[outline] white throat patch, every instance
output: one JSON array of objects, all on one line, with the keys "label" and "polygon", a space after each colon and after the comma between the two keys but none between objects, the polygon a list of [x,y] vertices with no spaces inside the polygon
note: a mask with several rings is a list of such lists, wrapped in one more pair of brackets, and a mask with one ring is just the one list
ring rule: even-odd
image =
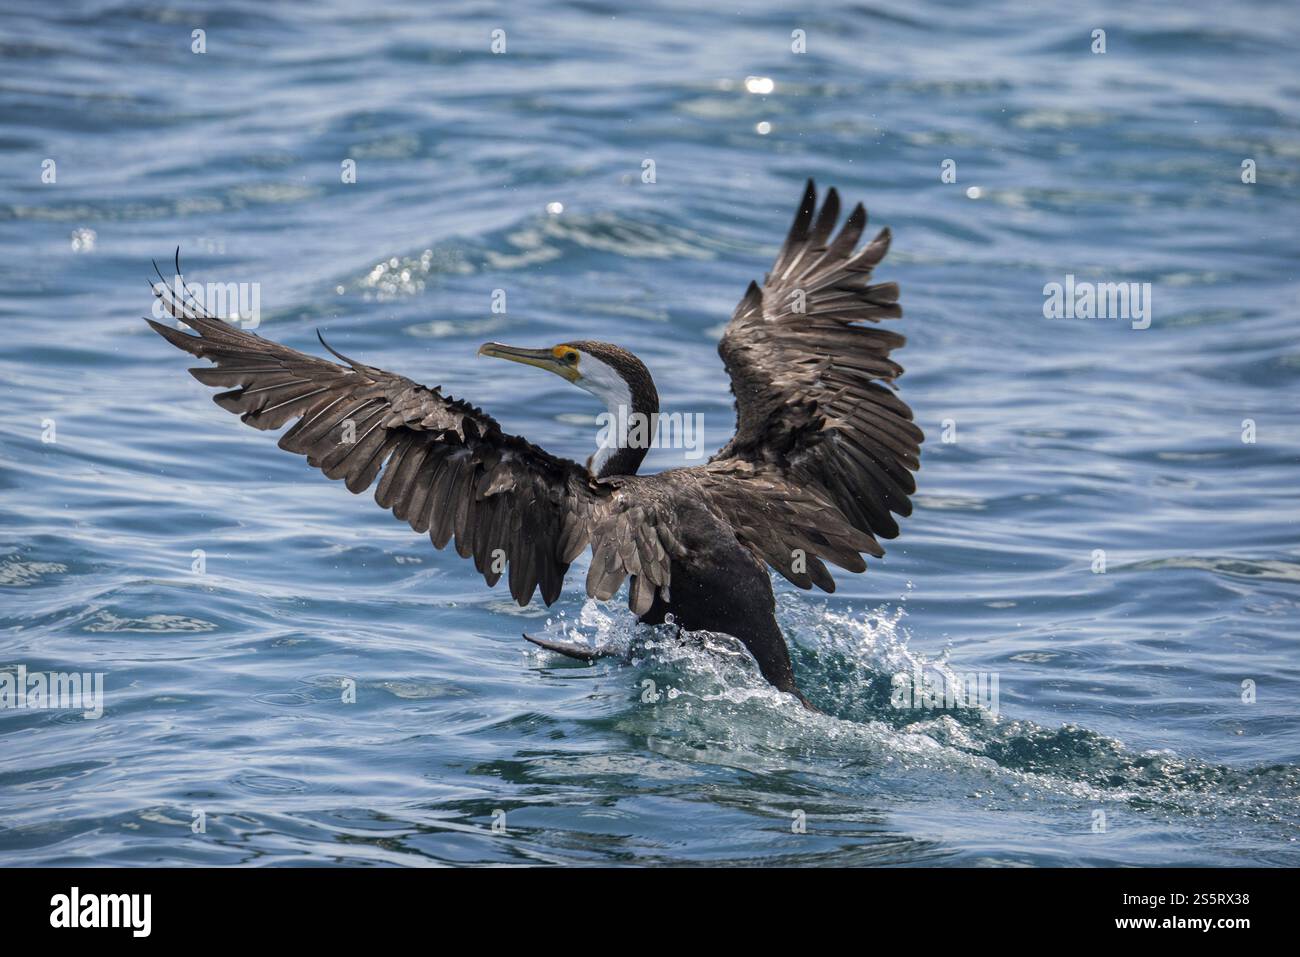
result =
[{"label": "white throat patch", "polygon": [[604,436],[592,458],[589,467],[592,474],[598,474],[605,463],[621,448],[627,445],[627,424],[632,412],[632,397],[626,381],[613,367],[583,351],[578,368],[582,377],[575,384],[601,400],[623,434],[612,430]]}]

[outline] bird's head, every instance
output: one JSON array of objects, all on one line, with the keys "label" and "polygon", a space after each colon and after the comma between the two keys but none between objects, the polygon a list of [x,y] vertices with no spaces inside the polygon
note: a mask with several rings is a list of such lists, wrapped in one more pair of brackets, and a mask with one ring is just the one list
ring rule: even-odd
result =
[{"label": "bird's head", "polygon": [[538,349],[523,348],[492,342],[480,346],[479,354],[534,366],[551,372],[601,399],[610,411],[617,411],[620,406],[628,413],[634,411],[649,415],[658,412],[658,394],[649,370],[634,354],[616,345],[591,341],[576,341]]},{"label": "bird's head", "polygon": [[639,447],[635,434],[621,434],[627,422],[636,414],[653,423],[659,411],[659,399],[653,379],[647,367],[633,353],[613,344],[591,341],[575,341],[538,349],[523,348],[492,342],[480,346],[479,354],[534,366],[554,373],[601,400],[620,425],[620,434],[613,437],[609,454],[598,451],[590,466],[595,475],[633,474],[649,447]]}]

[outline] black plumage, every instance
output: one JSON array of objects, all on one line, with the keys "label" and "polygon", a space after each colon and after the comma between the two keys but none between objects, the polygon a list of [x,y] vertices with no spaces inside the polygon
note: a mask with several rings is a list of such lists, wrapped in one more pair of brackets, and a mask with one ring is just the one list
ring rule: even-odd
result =
[{"label": "black plumage", "polygon": [[[156,286],[167,311],[196,334],[148,320],[153,329],[176,347],[215,364],[189,370],[201,383],[226,389],[214,401],[257,429],[277,429],[293,421],[278,443],[356,494],[376,485],[375,500],[441,549],[451,541],[492,586],[504,575],[514,600],[526,605],[539,588],[547,605],[559,598],[568,566],[590,546],[587,594],[608,600],[628,581],[629,607],[646,622],[662,621],[669,613],[683,629],[728,632],[747,644],[769,682],[800,697],[775,615],[767,564],[801,588],[835,589],[827,562],[855,572],[866,570],[862,554],[883,555],[877,540],[899,534],[894,515],[909,515],[922,433],[890,385],[902,370],[889,356],[905,339],[875,324],[901,315],[896,284],[869,282],[890,241],[887,229],[855,253],[868,218],[859,203],[833,239],[840,203],[833,188],[819,210],[810,180],[791,229],[763,288],[751,282],[718,345],[736,397],[737,434],[708,464],[645,476],[636,474],[646,448],[621,448],[597,474],[501,430],[494,418],[465,402],[329,350],[339,362],[305,354],[235,327]],[[635,412],[658,414],[658,396],[648,370],[633,354],[609,344],[583,341],[562,344],[550,352],[499,347],[492,354],[536,364],[579,382],[583,362],[601,361],[625,381]]]}]

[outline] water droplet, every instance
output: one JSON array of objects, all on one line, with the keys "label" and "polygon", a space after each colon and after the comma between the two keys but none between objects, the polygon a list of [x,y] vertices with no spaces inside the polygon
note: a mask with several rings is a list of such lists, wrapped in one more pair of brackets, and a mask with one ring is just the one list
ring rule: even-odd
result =
[{"label": "water droplet", "polygon": [[86,252],[93,251],[97,237],[96,232],[92,229],[82,227],[73,231],[71,235],[71,247],[74,252]]}]

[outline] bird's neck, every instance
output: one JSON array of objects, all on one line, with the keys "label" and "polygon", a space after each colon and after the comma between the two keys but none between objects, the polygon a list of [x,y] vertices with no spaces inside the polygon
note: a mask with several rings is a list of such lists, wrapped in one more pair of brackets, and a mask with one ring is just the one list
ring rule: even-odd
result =
[{"label": "bird's neck", "polygon": [[620,379],[603,387],[591,388],[590,391],[604,402],[606,410],[598,419],[598,448],[587,461],[588,471],[597,479],[620,475],[634,475],[657,436],[659,403],[653,383],[646,383],[634,390]]}]

